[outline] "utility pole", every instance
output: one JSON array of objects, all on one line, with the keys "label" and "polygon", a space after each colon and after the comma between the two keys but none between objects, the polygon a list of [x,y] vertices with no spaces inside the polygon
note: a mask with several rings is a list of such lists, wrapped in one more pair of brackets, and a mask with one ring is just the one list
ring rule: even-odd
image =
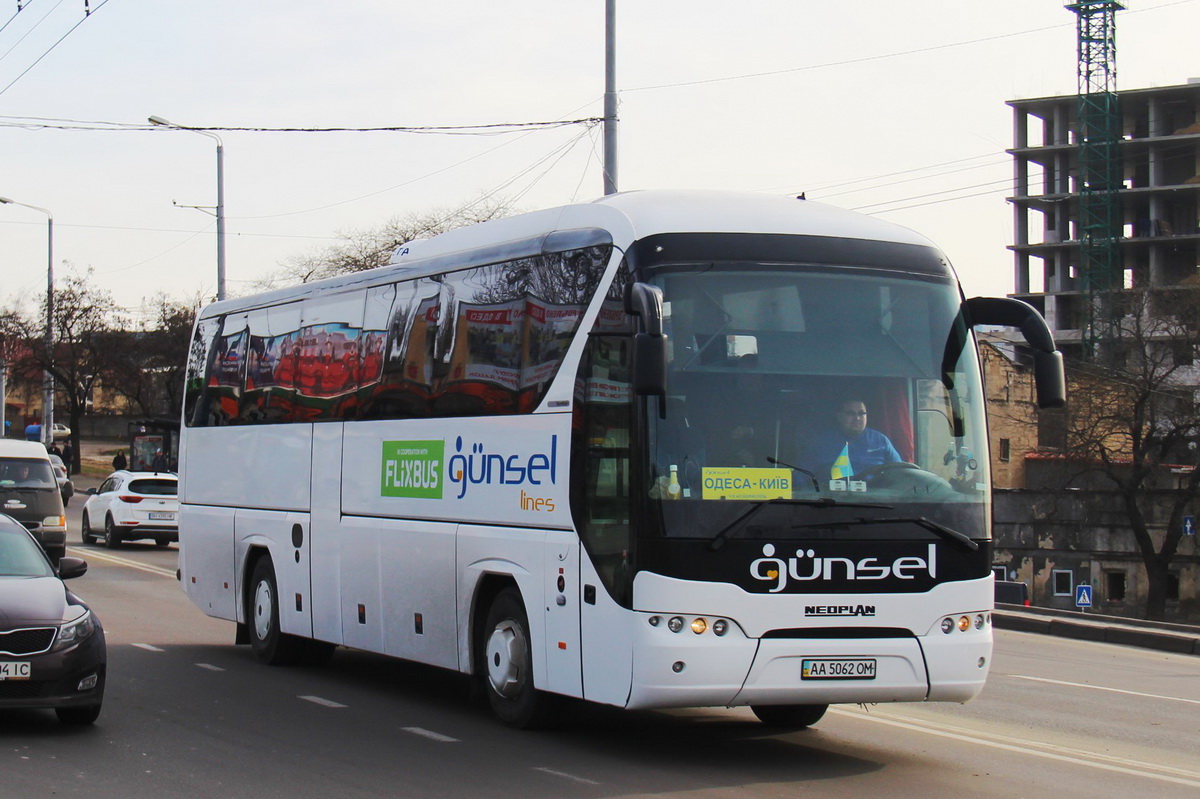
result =
[{"label": "utility pole", "polygon": [[617,106],[615,36],[616,24],[616,0],[606,0],[606,29],[604,119],[603,125],[604,137],[604,195],[614,194],[618,191],[617,176]]}]

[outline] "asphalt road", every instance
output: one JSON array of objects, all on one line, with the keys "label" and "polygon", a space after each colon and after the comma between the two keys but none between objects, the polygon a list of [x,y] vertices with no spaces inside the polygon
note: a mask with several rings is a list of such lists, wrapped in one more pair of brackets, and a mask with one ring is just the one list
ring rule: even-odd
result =
[{"label": "asphalt road", "polygon": [[178,552],[135,543],[114,551],[77,544],[80,503],[72,502],[72,553],[89,559],[89,573],[71,584],[100,614],[109,638],[109,679],[104,712],[92,729],[66,729],[47,711],[0,712],[0,797],[86,796],[95,799],[138,797],[597,797],[894,796],[1099,797],[1114,796],[1195,797],[1200,789],[1200,763],[1194,753],[1200,734],[1200,658],[1004,631],[998,632],[992,677],[982,696],[967,705],[902,705],[835,708],[811,731],[773,734],[743,708],[631,713],[579,703],[569,705],[563,726],[547,732],[514,732],[495,722],[485,708],[470,701],[466,678],[448,672],[341,649],[326,668],[269,668],[256,663],[247,647],[234,647],[232,624],[206,618],[187,601],[173,576]]}]

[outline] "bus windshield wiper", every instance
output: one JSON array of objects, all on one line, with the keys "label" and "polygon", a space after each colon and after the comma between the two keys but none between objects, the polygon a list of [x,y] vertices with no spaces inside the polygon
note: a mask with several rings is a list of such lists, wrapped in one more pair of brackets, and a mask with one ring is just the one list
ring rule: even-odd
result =
[{"label": "bus windshield wiper", "polygon": [[[827,508],[835,507],[844,508],[865,508],[894,509],[893,505],[859,502],[847,502],[825,497],[818,498],[779,498],[759,502],[755,504],[724,527],[715,535],[708,548],[713,551],[720,549],[729,538],[737,527],[768,505],[792,505]],[[824,525],[801,525],[792,529],[808,526],[826,526]]]},{"label": "bus windshield wiper", "polygon": [[[978,551],[979,543],[965,534],[924,517],[889,517],[869,518],[861,517],[856,519],[840,520],[831,524],[853,526],[879,524],[892,524],[907,523],[919,526],[935,534],[944,539],[953,541],[960,544],[970,551]],[[818,527],[829,527],[830,523],[810,523],[795,526],[791,529],[800,529]]]}]

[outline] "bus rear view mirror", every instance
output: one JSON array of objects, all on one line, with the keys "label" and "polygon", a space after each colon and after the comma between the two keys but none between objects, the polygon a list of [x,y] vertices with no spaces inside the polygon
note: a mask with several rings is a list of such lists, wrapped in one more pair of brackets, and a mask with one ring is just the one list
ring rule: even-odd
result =
[{"label": "bus rear view mirror", "polygon": [[663,334],[663,298],[661,289],[648,284],[635,282],[627,286],[624,298],[625,312],[638,319],[633,339],[632,366],[632,387],[635,394],[665,396],[666,390],[666,338]]},{"label": "bus rear view mirror", "polygon": [[1056,348],[1052,333],[1041,314],[1032,306],[1022,301],[1010,298],[975,297],[965,301],[964,310],[969,325],[998,325],[1018,328],[1033,352],[1037,403],[1039,408],[1062,408],[1066,401],[1066,385],[1062,355]]}]

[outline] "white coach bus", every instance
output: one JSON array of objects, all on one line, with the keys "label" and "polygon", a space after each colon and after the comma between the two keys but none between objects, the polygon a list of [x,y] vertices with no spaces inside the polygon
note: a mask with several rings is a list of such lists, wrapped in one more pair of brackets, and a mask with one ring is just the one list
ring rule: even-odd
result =
[{"label": "white coach bus", "polygon": [[322,659],[338,644],[476,675],[501,720],[520,727],[544,722],[559,695],[628,708],[747,706],[770,725],[808,727],[833,703],[968,700],[982,690],[992,650],[991,504],[985,407],[972,325],[1020,326],[1036,369],[1042,406],[1063,403],[1062,361],[1042,318],[1029,306],[1010,299],[964,299],[948,259],[928,241],[904,228],[811,202],[749,195],[646,191],[493,221],[402,246],[387,267],[208,306],[199,315],[192,341],[181,444],[180,576],[189,597],[209,615],[237,622],[238,639],[271,665]]}]

